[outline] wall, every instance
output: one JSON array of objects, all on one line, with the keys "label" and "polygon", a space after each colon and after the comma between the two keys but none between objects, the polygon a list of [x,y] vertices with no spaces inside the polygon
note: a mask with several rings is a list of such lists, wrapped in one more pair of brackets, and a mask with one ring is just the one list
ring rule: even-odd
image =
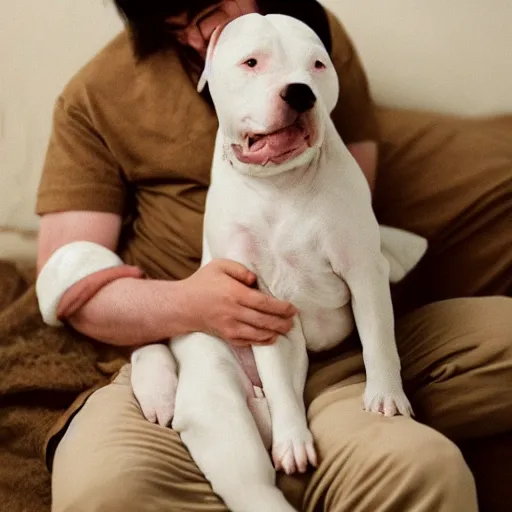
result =
[{"label": "wall", "polygon": [[376,100],[383,104],[407,107],[418,107],[456,113],[481,114],[507,111],[512,113],[512,0],[323,0],[324,4],[335,11],[343,21],[355,41],[365,64]]},{"label": "wall", "polygon": [[52,111],[55,99],[72,74],[123,27],[110,2],[98,0],[17,0],[1,6],[0,27],[0,225],[8,225],[23,228],[35,228],[38,220],[32,212],[40,172],[50,131]]}]

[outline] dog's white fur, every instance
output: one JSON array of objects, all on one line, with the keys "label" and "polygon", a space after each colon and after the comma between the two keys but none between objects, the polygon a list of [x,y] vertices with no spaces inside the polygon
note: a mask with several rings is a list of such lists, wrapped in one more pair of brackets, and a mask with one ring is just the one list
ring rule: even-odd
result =
[{"label": "dog's white fur", "polygon": [[[399,357],[396,349],[389,280],[400,280],[421,257],[427,247],[424,238],[378,225],[371,208],[371,194],[362,172],[337,133],[329,115],[338,100],[338,80],[331,61],[317,36],[301,22],[281,15],[262,16],[254,14],[237,19],[215,35],[210,46],[205,73],[220,121],[205,214],[203,266],[214,258],[231,258],[257,273],[259,288],[274,296],[291,301],[300,310],[291,331],[272,345],[252,347],[271,415],[272,455],[275,466],[290,473],[316,461],[313,439],[307,423],[303,395],[308,362],[307,350],[316,351],[331,348],[349,335],[356,325],[361,339],[367,376],[364,404],[367,411],[409,415],[412,411],[402,388]],[[293,510],[274,486],[275,473],[246,402],[238,361],[227,344],[211,336],[197,333],[172,340],[170,347],[180,370],[172,425],[215,490],[233,511]],[[308,150],[281,164],[254,165],[238,161],[232,145],[245,148],[247,134],[272,132],[282,127],[290,110],[280,96],[290,83],[308,84],[318,100],[308,117],[314,139]],[[134,390],[146,415],[154,417],[162,407],[171,416],[170,400],[153,407],[158,389],[148,390],[142,374],[165,377],[165,364],[170,368],[171,354],[162,355],[161,347],[146,347],[134,354]],[[257,72],[242,65],[250,58],[264,61],[263,69]],[[326,69],[316,69],[315,61],[321,61]]]},{"label": "dog's white fur", "polygon": [[[307,350],[318,351],[333,347],[357,328],[362,342],[367,381],[363,402],[367,411],[409,415],[412,410],[402,388],[399,359],[395,342],[389,280],[398,281],[416,264],[426,250],[426,241],[420,237],[378,224],[372,211],[370,191],[361,170],[341,140],[329,116],[338,98],[338,79],[321,41],[305,24],[285,16],[251,14],[233,21],[213,36],[205,71],[219,119],[219,125],[205,216],[202,266],[215,258],[231,258],[256,272],[260,289],[293,303],[299,310],[291,331],[271,346],[253,346],[253,352],[270,413],[271,425],[265,421],[265,403],[259,394],[246,401],[251,386],[228,343],[199,332],[171,340],[170,351],[164,345],[149,346],[136,350],[132,357],[132,387],[146,417],[165,426],[170,420],[205,476],[232,511],[293,511],[275,484],[275,471],[266,448],[271,440],[274,465],[290,473],[316,463],[316,455],[306,418],[303,393],[308,363]],[[293,114],[280,95],[290,82],[308,85],[318,100],[305,117],[311,134],[309,148],[281,164],[253,165],[238,162],[233,146],[245,148],[247,133],[269,133],[283,127]],[[48,319],[53,316],[56,289],[61,297],[79,268],[65,264],[56,270],[53,259],[44,267],[45,275],[67,275],[53,279],[50,292],[47,280],[39,282],[38,297]],[[85,256],[104,257],[102,249],[74,247],[65,249]],[[252,57],[264,62],[263,68],[256,72],[242,64]],[[105,257],[104,269],[117,264],[111,257]],[[80,277],[84,277],[89,265],[81,263]],[[103,266],[95,264],[90,267],[90,274]],[[318,70],[314,62],[321,61],[326,67]]]}]

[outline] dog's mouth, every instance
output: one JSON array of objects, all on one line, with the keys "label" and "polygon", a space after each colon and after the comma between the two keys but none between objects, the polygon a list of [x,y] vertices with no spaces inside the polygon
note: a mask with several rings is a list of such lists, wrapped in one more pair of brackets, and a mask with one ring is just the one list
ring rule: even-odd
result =
[{"label": "dog's mouth", "polygon": [[266,133],[252,133],[246,134],[243,144],[234,144],[232,145],[236,158],[243,163],[261,165],[265,165],[269,163],[280,164],[289,160],[301,154],[308,148],[312,146],[313,133],[311,128],[312,124],[308,115],[300,115],[293,123],[272,132]]}]

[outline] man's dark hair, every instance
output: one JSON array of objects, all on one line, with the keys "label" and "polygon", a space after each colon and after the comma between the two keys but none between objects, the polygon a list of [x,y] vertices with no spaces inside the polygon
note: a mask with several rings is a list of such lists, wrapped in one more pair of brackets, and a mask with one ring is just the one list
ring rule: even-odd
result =
[{"label": "man's dark hair", "polygon": [[[114,0],[116,7],[128,26],[133,40],[135,53],[139,59],[143,59],[155,53],[160,52],[174,46],[176,42],[166,22],[167,18],[185,13],[190,20],[203,9],[216,3],[218,0]],[[330,34],[326,14],[322,6],[315,0],[257,0],[259,9],[262,14],[277,13],[290,15],[308,24],[319,35],[329,52],[330,50]]]}]

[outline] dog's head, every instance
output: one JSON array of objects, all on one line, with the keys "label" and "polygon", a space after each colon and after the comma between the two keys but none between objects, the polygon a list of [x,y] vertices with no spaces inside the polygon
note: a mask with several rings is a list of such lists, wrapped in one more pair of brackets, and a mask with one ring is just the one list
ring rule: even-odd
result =
[{"label": "dog's head", "polygon": [[329,116],[336,104],[339,91],[338,78],[327,51],[314,31],[300,21],[288,16],[249,14],[236,19],[216,30],[210,41],[204,72],[197,89],[202,90],[207,80],[219,121],[219,126],[235,157],[242,164],[243,172],[254,175],[265,176],[280,173],[308,162],[323,142],[325,125],[325,116]]}]

